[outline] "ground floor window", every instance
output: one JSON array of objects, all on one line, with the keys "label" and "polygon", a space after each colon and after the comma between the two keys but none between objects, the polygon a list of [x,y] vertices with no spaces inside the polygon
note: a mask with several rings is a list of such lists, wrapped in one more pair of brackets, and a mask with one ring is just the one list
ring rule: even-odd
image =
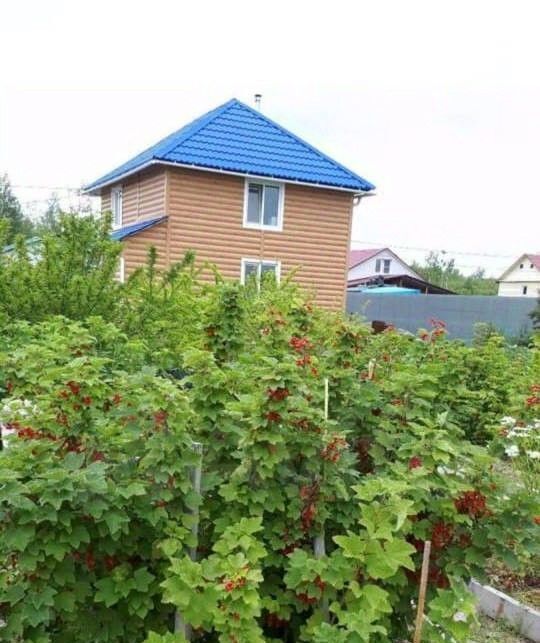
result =
[{"label": "ground floor window", "polygon": [[263,260],[244,258],[241,261],[241,282],[244,284],[254,278],[259,286],[264,277],[268,273],[273,273],[277,283],[280,279],[280,262],[275,260]]}]

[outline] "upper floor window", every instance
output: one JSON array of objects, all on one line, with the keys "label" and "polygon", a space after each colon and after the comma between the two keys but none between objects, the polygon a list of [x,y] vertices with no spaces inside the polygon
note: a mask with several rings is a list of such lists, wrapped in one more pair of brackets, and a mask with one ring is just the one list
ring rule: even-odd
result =
[{"label": "upper floor window", "polygon": [[276,282],[279,282],[280,278],[280,261],[249,259],[244,258],[241,262],[241,283],[245,284],[247,282],[251,279],[255,279],[259,287],[262,280],[264,280],[264,276],[268,273],[274,274]]},{"label": "upper floor window", "polygon": [[391,260],[389,259],[377,259],[375,269],[376,273],[380,273],[382,272],[387,275],[390,271]]},{"label": "upper floor window", "polygon": [[525,268],[524,267],[524,265],[522,262],[519,267],[521,269]]},{"label": "upper floor window", "polygon": [[264,182],[246,180],[245,189],[244,218],[243,223],[245,227],[281,231],[283,223],[283,214],[284,188],[283,184]]},{"label": "upper floor window", "polygon": [[528,287],[527,286],[523,286],[522,289],[522,294],[525,295],[526,295],[528,291]]},{"label": "upper floor window", "polygon": [[112,222],[113,228],[118,228],[122,226],[122,187],[116,187],[111,190],[111,202]]}]

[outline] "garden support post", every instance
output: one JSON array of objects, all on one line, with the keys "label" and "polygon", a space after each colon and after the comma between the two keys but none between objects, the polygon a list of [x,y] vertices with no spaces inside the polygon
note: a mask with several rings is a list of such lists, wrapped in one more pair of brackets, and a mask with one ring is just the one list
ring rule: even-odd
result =
[{"label": "garden support post", "polygon": [[[197,497],[197,505],[192,509],[193,521],[191,531],[193,538],[193,543],[190,549],[190,557],[192,561],[196,561],[198,541],[200,504],[201,496],[202,466],[202,461],[203,447],[201,443],[193,442],[193,451],[198,455],[198,462],[192,470],[191,475],[192,489]],[[183,635],[186,641],[191,641],[192,633],[192,629],[190,625],[184,622],[183,618],[180,612],[176,610],[175,617],[174,632]]]},{"label": "garden support post", "polygon": [[[324,524],[320,533],[315,537],[313,546],[314,548],[314,554],[316,558],[322,558],[326,556],[325,537]],[[328,419],[329,395],[329,378],[324,378],[324,416],[326,422]],[[321,606],[323,617],[325,621],[329,621],[329,614],[328,599],[323,598],[321,602]]]},{"label": "garden support post", "polygon": [[425,598],[427,586],[431,545],[431,541],[426,541],[424,545],[423,559],[421,573],[416,620],[415,631],[413,643],[420,643],[424,617]]}]

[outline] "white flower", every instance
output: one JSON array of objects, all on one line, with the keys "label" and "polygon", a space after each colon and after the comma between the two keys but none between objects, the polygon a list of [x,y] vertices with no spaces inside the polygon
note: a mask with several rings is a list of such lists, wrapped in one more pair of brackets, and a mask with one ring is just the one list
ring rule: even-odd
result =
[{"label": "white flower", "polygon": [[527,456],[532,459],[540,459],[540,451],[526,451]]},{"label": "white flower", "polygon": [[514,426],[516,422],[515,418],[514,418],[510,416],[506,416],[502,418],[501,417],[500,424],[504,426]]},{"label": "white flower", "polygon": [[511,446],[505,448],[505,452],[508,457],[515,457],[519,455],[519,449],[517,445],[509,445]]},{"label": "white flower", "polygon": [[467,617],[465,613],[460,611],[457,611],[453,616],[453,620],[456,622],[465,622],[467,621]]},{"label": "white flower", "polygon": [[438,474],[442,476],[447,475],[456,475],[463,478],[464,476],[464,470],[463,468],[453,469],[452,468],[441,465],[439,465],[436,470]]}]

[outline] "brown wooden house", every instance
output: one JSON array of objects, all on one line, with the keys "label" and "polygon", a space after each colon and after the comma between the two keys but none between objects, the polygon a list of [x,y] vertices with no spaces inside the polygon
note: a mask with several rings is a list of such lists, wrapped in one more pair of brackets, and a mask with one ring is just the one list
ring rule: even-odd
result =
[{"label": "brown wooden house", "polygon": [[145,261],[148,246],[155,245],[162,267],[178,261],[188,249],[194,250],[199,260],[214,262],[225,277],[243,280],[272,270],[279,279],[293,268],[299,268],[295,278],[301,285],[316,292],[318,302],[330,308],[343,308],[346,287],[351,220],[354,200],[373,191],[373,185],[334,161],[257,111],[234,99],[196,120],[86,187],[86,193],[102,197],[102,210],[110,210],[113,216],[114,236],[124,243],[120,272],[122,279]]}]

